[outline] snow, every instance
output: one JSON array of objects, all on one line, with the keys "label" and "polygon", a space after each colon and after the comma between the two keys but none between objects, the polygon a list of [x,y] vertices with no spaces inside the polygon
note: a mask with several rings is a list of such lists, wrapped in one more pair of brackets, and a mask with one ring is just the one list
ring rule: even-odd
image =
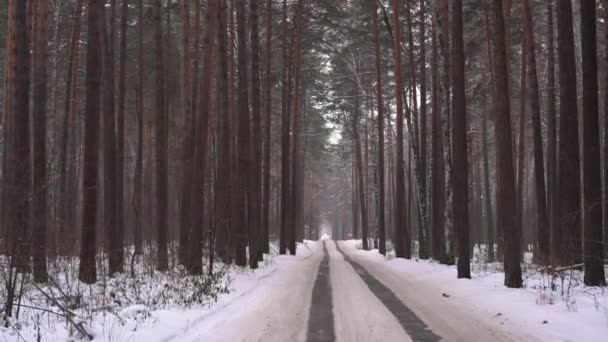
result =
[{"label": "snow", "polygon": [[330,268],[331,284],[333,292],[334,317],[336,338],[337,342],[362,341],[412,341],[405,333],[394,316],[390,312],[374,295],[363,281],[348,263],[344,261],[343,256],[337,251],[333,241],[327,241],[326,245],[330,256]]},{"label": "snow", "polygon": [[304,341],[308,319],[312,290],[319,262],[322,256],[319,242],[306,243],[298,247],[296,256],[279,256],[274,258],[272,265],[256,272],[248,278],[234,279],[238,287],[231,295],[224,297],[216,307],[198,317],[170,338],[161,340],[178,342],[212,341]]},{"label": "snow", "polygon": [[[135,279],[147,283],[134,285],[128,273],[93,286],[84,285],[71,278],[65,268],[65,277],[58,280],[67,294],[78,293],[86,308],[74,308],[75,320],[83,322],[95,341],[191,342],[256,341],[306,341],[312,292],[323,255],[323,242],[328,249],[336,341],[411,341],[397,320],[371,291],[359,275],[337,250],[335,243],[326,235],[321,241],[299,243],[296,256],[266,255],[258,270],[216,265],[223,275],[214,286],[217,291],[201,302],[191,303],[186,299],[195,294],[199,283],[177,270],[162,274],[156,273],[142,262],[137,271],[150,274]],[[524,271],[525,288],[509,289],[503,286],[503,274],[498,263],[488,264],[480,262],[477,252],[472,264],[473,279],[457,279],[455,266],[448,266],[429,261],[408,260],[382,256],[376,251],[360,251],[361,241],[350,240],[338,242],[345,253],[386,286],[436,334],[450,341],[606,341],[608,334],[608,288],[585,287],[582,283],[582,272],[572,271],[559,278],[551,277],[538,271],[527,256]],[[77,335],[63,317],[23,307],[19,320],[11,320],[11,327],[0,327],[0,341],[36,341],[39,335],[42,341],[77,341]],[[41,307],[60,314],[59,309],[49,304],[33,289],[29,289],[23,299],[23,304]]]},{"label": "snow", "polygon": [[554,284],[554,289],[546,285],[556,282],[536,271],[526,269],[525,287],[521,289],[508,289],[503,284],[503,273],[490,267],[473,264],[473,279],[457,279],[455,266],[441,265],[435,262],[388,258],[379,254],[377,250],[369,251],[358,250],[359,241],[340,242],[342,249],[377,278],[392,289],[399,298],[435,331],[440,335],[457,341],[482,340],[531,341],[605,341],[608,334],[608,289],[586,287],[576,281],[577,274],[572,273],[573,279],[564,279],[564,285]]}]

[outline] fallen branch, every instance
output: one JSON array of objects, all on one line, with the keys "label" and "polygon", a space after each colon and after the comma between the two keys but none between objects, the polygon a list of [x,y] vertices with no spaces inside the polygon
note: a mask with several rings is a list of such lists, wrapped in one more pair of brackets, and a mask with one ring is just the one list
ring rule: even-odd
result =
[{"label": "fallen branch", "polygon": [[64,313],[66,320],[74,326],[78,332],[79,332],[84,336],[88,338],[88,340],[93,340],[93,335],[90,334],[86,329],[83,322],[77,322],[77,315],[73,312],[66,308],[61,305],[57,299],[51,296],[43,290],[36,284],[32,283],[35,288],[40,292],[51,302]]},{"label": "fallen branch", "polygon": [[[540,269],[541,272],[552,272],[557,273],[572,270],[583,270],[584,268],[584,263],[580,263],[578,264],[571,265],[567,266],[555,267],[550,266]],[[608,259],[604,259],[604,266],[608,265]]]}]

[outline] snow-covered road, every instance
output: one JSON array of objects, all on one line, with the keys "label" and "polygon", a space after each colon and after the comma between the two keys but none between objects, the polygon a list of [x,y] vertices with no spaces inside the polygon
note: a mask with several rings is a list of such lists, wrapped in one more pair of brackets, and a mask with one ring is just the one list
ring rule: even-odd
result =
[{"label": "snow-covered road", "polygon": [[530,332],[529,327],[521,327],[511,321],[497,320],[490,313],[446,295],[438,288],[427,282],[409,280],[389,266],[390,262],[382,262],[356,249],[353,244],[326,240],[317,242],[307,242],[312,254],[303,258],[293,258],[286,266],[283,258],[276,271],[261,279],[257,285],[233,300],[220,310],[194,323],[173,337],[171,341],[342,341],[346,342],[357,341],[539,341],[545,340]]}]

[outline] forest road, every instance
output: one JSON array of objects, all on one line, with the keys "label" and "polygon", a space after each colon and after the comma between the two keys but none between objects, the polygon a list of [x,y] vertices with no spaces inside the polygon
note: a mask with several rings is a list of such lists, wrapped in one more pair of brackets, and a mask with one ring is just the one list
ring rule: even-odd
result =
[{"label": "forest road", "polygon": [[354,342],[418,341],[422,342],[453,341],[535,341],[529,336],[517,336],[489,323],[476,313],[467,309],[467,305],[453,305],[434,290],[432,284],[423,284],[406,279],[380,262],[374,261],[351,245],[329,240],[306,242],[313,254],[304,258],[280,259],[288,263],[267,277],[260,278],[259,284],[250,291],[241,295],[225,307],[193,325],[173,340],[182,342],[197,341],[230,342],[250,341],[269,342],[323,342],[327,341]]}]

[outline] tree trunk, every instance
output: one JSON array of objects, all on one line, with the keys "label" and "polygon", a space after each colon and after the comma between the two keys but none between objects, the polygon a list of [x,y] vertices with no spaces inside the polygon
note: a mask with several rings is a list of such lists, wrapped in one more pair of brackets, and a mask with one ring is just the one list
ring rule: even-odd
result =
[{"label": "tree trunk", "polygon": [[270,195],[270,183],[271,155],[272,151],[271,142],[272,108],[272,40],[273,18],[272,14],[273,10],[272,4],[272,0],[267,0],[266,11],[267,18],[266,33],[266,41],[264,61],[265,62],[264,75],[264,102],[263,106],[264,120],[264,137],[263,176],[263,191],[262,200],[263,205],[261,234],[260,238],[261,244],[261,253],[269,253],[269,235]]},{"label": "tree trunk", "polygon": [[384,105],[382,92],[383,88],[382,79],[382,70],[381,65],[382,63],[380,51],[379,32],[378,5],[376,1],[372,1],[373,5],[372,9],[373,21],[374,47],[375,58],[376,80],[377,121],[378,147],[377,155],[378,161],[377,171],[378,177],[378,227],[379,249],[380,254],[385,255],[386,251],[385,201],[385,184],[384,131]]},{"label": "tree trunk", "polygon": [[283,67],[282,88],[283,92],[282,97],[282,110],[281,115],[282,119],[281,168],[281,206],[280,249],[279,254],[286,254],[288,236],[288,223],[290,215],[289,211],[290,185],[290,160],[289,156],[290,152],[290,117],[288,101],[289,84],[288,77],[288,68],[289,62],[287,36],[288,25],[287,20],[287,0],[283,0],[282,46],[283,54]]},{"label": "tree trunk", "polygon": [[104,3],[100,0],[89,0],[88,17],[87,49],[85,105],[84,157],[84,184],[82,189],[83,193],[82,225],[79,276],[80,281],[89,284],[96,283],[96,233],[95,229],[97,214],[97,197],[98,147],[98,129],[100,110],[100,88],[102,80],[101,69],[101,59],[102,26]]},{"label": "tree trunk", "polygon": [[520,250],[520,231],[516,225],[514,175],[511,136],[510,101],[508,94],[507,58],[505,51],[505,29],[502,4],[502,0],[494,0],[493,14],[494,36],[494,69],[495,85],[494,89],[495,111],[496,115],[495,120],[496,155],[497,190],[497,225],[501,227],[504,234],[504,254],[505,286],[518,288],[522,286],[521,270],[519,254]]},{"label": "tree trunk", "polygon": [[451,94],[450,87],[450,53],[449,2],[446,0],[441,0],[439,3],[438,21],[440,30],[439,42],[443,62],[442,64],[441,83],[443,91],[442,104],[442,127],[444,151],[445,192],[444,219],[445,240],[446,248],[445,259],[439,261],[448,264],[453,264],[454,260],[453,222],[452,211],[453,183],[452,150],[452,139],[450,125]]},{"label": "tree trunk", "polygon": [[199,113],[196,122],[197,129],[194,147],[194,160],[192,166],[191,174],[194,175],[194,194],[192,206],[192,233],[190,249],[190,259],[187,265],[188,269],[191,274],[202,274],[202,243],[204,227],[205,187],[205,180],[207,168],[207,159],[209,147],[210,123],[212,104],[211,106],[213,68],[214,62],[213,57],[216,34],[219,5],[216,0],[208,0],[205,17],[205,34],[203,43],[205,54],[204,52],[202,63],[202,76],[200,84],[199,107]]},{"label": "tree trunk", "polygon": [[557,213],[558,213],[557,172],[557,129],[556,106],[556,86],[555,75],[554,46],[553,4],[553,0],[547,0],[547,13],[548,17],[547,26],[547,34],[548,38],[547,47],[548,52],[547,61],[547,73],[548,75],[547,86],[547,182],[548,210],[551,240],[550,243],[550,258],[553,265],[557,264],[558,253],[562,252]]},{"label": "tree trunk", "polygon": [[137,120],[138,130],[136,164],[135,168],[134,181],[133,205],[135,214],[134,232],[135,255],[143,255],[142,240],[143,235],[142,232],[143,221],[142,223],[143,211],[142,184],[144,179],[143,174],[143,141],[144,119],[143,90],[144,69],[143,60],[143,0],[138,0],[138,28],[137,51],[138,68],[137,101]]},{"label": "tree trunk", "polygon": [[47,181],[46,168],[47,164],[46,151],[46,127],[47,85],[48,45],[48,17],[49,7],[48,0],[40,0],[35,3],[36,23],[36,31],[34,45],[35,56],[33,78],[33,118],[34,122],[33,129],[33,171],[32,232],[33,274],[35,282],[44,283],[47,279],[46,253],[47,249]]},{"label": "tree trunk", "polygon": [[[490,179],[489,144],[488,116],[494,107],[494,103],[490,102],[493,97],[488,97],[485,102],[486,110],[482,117],[482,145],[483,153],[484,175],[484,185],[485,213],[487,236],[487,243],[488,249],[487,262],[495,262],[495,238],[494,219],[491,195],[492,195]],[[493,62],[492,39],[490,23],[491,4],[484,14],[485,16],[485,24],[487,47],[488,61],[486,65],[487,70],[491,76],[490,79],[490,89],[494,89],[495,83],[493,68]]]},{"label": "tree trunk", "polygon": [[[524,34],[521,45],[521,51],[520,96],[519,95],[520,102],[519,133],[517,159],[517,175],[516,180],[517,184],[516,193],[517,197],[516,204],[517,225],[523,229],[524,207],[524,202],[526,198],[526,192],[524,188],[524,184],[526,175],[526,154],[527,137],[526,135],[527,119],[526,107],[527,93],[526,89],[527,85],[527,65],[528,61],[527,56],[527,36]],[[522,236],[522,252],[525,251],[525,243],[523,233]]]},{"label": "tree trunk", "polygon": [[232,149],[230,129],[231,125],[229,106],[228,81],[228,61],[226,28],[227,30],[226,0],[222,0],[220,8],[218,38],[218,57],[219,61],[218,90],[220,97],[220,101],[218,104],[218,119],[219,123],[217,153],[218,155],[218,161],[217,176],[215,184],[215,217],[216,221],[215,228],[216,234],[215,251],[219,258],[225,262],[229,260],[229,243],[230,217],[230,198],[231,162],[230,158]]},{"label": "tree trunk", "polygon": [[[604,254],[608,256],[608,101],[605,101],[604,106],[605,106],[604,113],[604,141],[603,150],[604,164],[603,168],[604,172],[603,174],[604,204],[603,222],[604,228]],[[608,4],[604,0],[604,30],[606,46],[608,46]],[[605,66],[608,66],[608,49],[605,48],[605,53],[604,58],[605,62]],[[608,84],[608,67],[605,73],[606,84]],[[604,95],[607,97],[608,92]]]},{"label": "tree trunk", "polygon": [[560,120],[559,143],[559,165],[557,190],[559,198],[558,209],[558,225],[554,231],[559,253],[555,253],[557,265],[567,265],[580,263],[582,258],[581,204],[579,142],[578,121],[576,73],[576,66],[572,20],[572,5],[571,0],[559,0],[557,8],[558,42],[558,52],[560,91]]},{"label": "tree trunk", "polygon": [[426,19],[425,0],[420,0],[420,50],[419,54],[420,58],[420,107],[419,120],[420,118],[419,161],[420,169],[418,173],[420,175],[419,184],[419,194],[421,206],[421,214],[422,214],[420,227],[424,240],[420,239],[420,258],[429,259],[429,214],[427,190],[427,97],[426,62]]},{"label": "tree trunk", "polygon": [[407,218],[405,214],[405,187],[403,133],[403,121],[404,117],[403,98],[403,75],[401,53],[401,27],[399,15],[400,11],[400,0],[393,0],[393,25],[395,33],[394,38],[394,52],[395,72],[396,82],[395,87],[397,108],[396,123],[397,128],[396,141],[397,150],[396,161],[396,180],[395,201],[396,211],[395,234],[396,238],[395,245],[396,257],[411,258],[411,247],[409,230],[407,226]]},{"label": "tree trunk", "polygon": [[536,193],[538,245],[537,262],[543,265],[548,265],[549,261],[549,246],[550,234],[547,214],[544,160],[543,152],[541,122],[540,105],[540,95],[538,82],[535,43],[533,28],[532,14],[529,0],[524,0],[523,4],[524,10],[524,25],[525,29],[528,54],[528,67],[529,91],[530,104],[532,120],[534,152],[534,162]]},{"label": "tree trunk", "polygon": [[439,73],[438,55],[436,25],[437,19],[436,11],[433,18],[432,35],[432,93],[432,98],[433,102],[432,107],[432,157],[431,161],[432,193],[432,213],[431,217],[432,235],[432,257],[436,260],[445,260],[445,232],[444,228],[445,184],[444,156],[441,123],[441,97]]},{"label": "tree trunk", "polygon": [[364,184],[364,177],[362,157],[362,152],[361,141],[359,133],[359,115],[360,111],[359,104],[359,88],[356,86],[355,102],[355,106],[353,114],[353,133],[355,161],[356,172],[357,176],[356,178],[358,190],[359,203],[359,207],[361,215],[361,232],[362,246],[363,250],[369,250],[368,241],[368,222],[366,202],[365,200],[366,194]]},{"label": "tree trunk", "polygon": [[184,120],[184,126],[182,152],[182,170],[180,208],[179,243],[179,247],[178,260],[180,264],[186,265],[188,256],[188,241],[190,233],[189,215],[191,188],[191,176],[189,172],[191,169],[193,143],[189,134],[192,129],[192,117],[191,111],[193,108],[190,99],[192,94],[191,89],[191,51],[192,47],[190,43],[190,0],[182,0],[181,9],[182,51],[181,57],[181,92],[182,112]]},{"label": "tree trunk", "polygon": [[[70,44],[68,60],[68,74],[66,78],[66,91],[64,113],[64,118],[62,123],[61,154],[59,164],[59,179],[60,193],[59,197],[61,203],[59,211],[62,218],[58,231],[58,236],[64,237],[76,234],[76,209],[77,196],[76,192],[78,187],[74,177],[70,177],[74,172],[75,166],[68,163],[74,164],[76,159],[76,147],[78,140],[76,136],[77,131],[76,127],[77,103],[76,99],[80,50],[79,44],[81,33],[82,22],[83,0],[77,0],[75,4],[73,19],[73,26],[70,40]],[[74,241],[66,241],[66,239],[60,239],[57,243],[58,247],[57,254],[63,256],[73,253],[70,247]]]},{"label": "tree trunk", "polygon": [[580,3],[581,9],[581,25],[583,88],[583,175],[584,205],[583,209],[584,219],[584,238],[583,242],[584,250],[584,283],[588,286],[602,286],[606,284],[603,261],[603,243],[602,210],[601,203],[602,199],[601,180],[600,132],[598,98],[597,48],[596,27],[596,2],[587,0]]},{"label": "tree trunk", "polygon": [[154,5],[154,12],[155,32],[154,36],[155,46],[155,80],[156,116],[155,120],[156,128],[156,163],[157,209],[157,269],[162,272],[168,269],[167,239],[168,233],[168,200],[167,196],[168,188],[168,142],[167,133],[168,129],[166,108],[165,105],[165,84],[163,54],[162,10],[162,0],[155,0]]},{"label": "tree trunk", "polygon": [[237,89],[238,93],[237,108],[238,112],[237,123],[237,152],[238,156],[237,168],[238,172],[235,176],[235,180],[234,185],[237,190],[234,198],[236,211],[235,225],[236,253],[235,263],[239,266],[246,266],[247,262],[246,249],[248,237],[255,232],[251,231],[252,226],[248,223],[247,208],[247,195],[249,192],[249,177],[251,160],[250,155],[250,127],[247,66],[248,62],[246,31],[246,10],[244,1],[238,1],[236,5],[237,18],[238,52],[237,62],[238,70],[238,78]]},{"label": "tree trunk", "polygon": [[250,16],[249,20],[250,28],[250,35],[251,67],[250,71],[251,79],[251,150],[250,179],[248,201],[249,229],[250,229],[249,240],[250,266],[253,270],[258,267],[257,260],[263,261],[263,253],[258,252],[261,250],[259,235],[261,231],[261,213],[262,209],[261,176],[262,160],[261,109],[260,76],[259,43],[259,34],[258,1],[250,1]]},{"label": "tree trunk", "polygon": [[452,36],[452,92],[454,96],[452,121],[453,137],[453,166],[454,170],[453,185],[454,198],[452,202],[454,219],[454,230],[458,237],[458,278],[470,278],[469,231],[469,205],[467,135],[466,91],[465,70],[462,15],[462,0],[454,0],[453,7],[452,26],[451,30]]}]

